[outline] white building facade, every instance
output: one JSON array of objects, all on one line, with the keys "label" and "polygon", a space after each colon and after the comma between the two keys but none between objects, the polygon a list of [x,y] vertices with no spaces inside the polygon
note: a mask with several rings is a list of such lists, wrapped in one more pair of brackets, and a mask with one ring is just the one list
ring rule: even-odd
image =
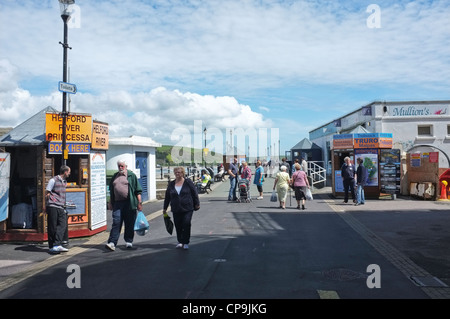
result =
[{"label": "white building facade", "polygon": [[143,189],[142,198],[144,202],[154,200],[156,199],[156,148],[161,146],[161,144],[154,141],[151,138],[138,136],[132,136],[128,137],[121,137],[109,138],[109,148],[106,154],[107,158],[106,167],[108,177],[118,170],[117,165],[117,160],[126,160],[128,168],[136,174]]},{"label": "white building facade", "polygon": [[439,168],[450,168],[450,100],[444,101],[421,101],[399,102],[373,102],[337,119],[327,123],[309,132],[311,141],[322,147],[328,174],[331,174],[331,152],[333,135],[338,134],[361,133],[393,133],[393,149],[399,149],[403,155],[409,152],[439,152]]}]

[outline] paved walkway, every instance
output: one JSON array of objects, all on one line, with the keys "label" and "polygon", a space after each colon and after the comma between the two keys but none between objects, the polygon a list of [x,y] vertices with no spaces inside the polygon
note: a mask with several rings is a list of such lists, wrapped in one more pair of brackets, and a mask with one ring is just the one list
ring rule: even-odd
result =
[{"label": "paved walkway", "polygon": [[[341,199],[336,199],[331,196],[329,188],[315,189],[313,202],[308,202],[306,212],[297,211],[294,199],[289,198],[286,211],[277,209],[276,204],[269,201],[273,179],[267,178],[265,185],[265,199],[261,201],[254,200],[251,205],[227,203],[225,199],[229,185],[228,181],[213,184],[211,194],[202,194],[202,212],[212,215],[207,218],[213,218],[212,211],[223,212],[232,211],[234,215],[244,213],[253,220],[237,220],[238,224],[230,224],[227,220],[225,229],[231,237],[241,232],[252,234],[258,233],[258,223],[264,225],[263,229],[277,231],[277,226],[263,216],[275,213],[286,222],[299,222],[294,216],[302,216],[312,222],[325,212],[325,207],[332,210],[347,225],[367,244],[374,249],[403,274],[404,278],[415,283],[429,299],[450,299],[450,251],[450,207],[449,202],[436,202],[417,200],[406,197],[399,197],[395,200],[369,200],[362,206],[343,204]],[[102,250],[109,234],[109,230],[91,238],[71,239],[70,253],[53,256],[47,254],[47,247],[45,243],[28,244],[14,243],[0,245],[0,295],[9,289],[47,271],[52,267],[69,262],[73,257],[82,255],[95,256],[91,250]],[[171,245],[166,240],[174,240],[166,235],[161,228],[162,200],[145,203],[144,212],[152,226],[152,236],[136,238],[142,245],[160,249]],[[204,225],[196,221],[197,232],[213,235],[219,230],[211,228],[212,220],[206,220]],[[335,290],[321,290],[317,292],[321,298],[346,297],[338,295]],[[340,269],[330,269],[329,276],[354,276],[354,273]],[[120,248],[116,255],[101,255],[105,262],[114,260],[120,253]],[[149,253],[145,248],[132,253],[136,256]],[[303,231],[317,233],[321,230],[307,228]],[[216,252],[218,247],[205,248]],[[194,285],[207,284],[201,280]],[[200,235],[198,241],[207,240]],[[196,298],[192,291],[189,298]],[[199,261],[203,253],[199,251]],[[148,239],[153,242],[147,244]]]}]

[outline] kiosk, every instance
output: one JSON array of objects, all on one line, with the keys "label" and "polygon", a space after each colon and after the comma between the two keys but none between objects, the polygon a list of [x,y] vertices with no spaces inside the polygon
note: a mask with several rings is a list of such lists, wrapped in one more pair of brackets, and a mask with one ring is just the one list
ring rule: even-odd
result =
[{"label": "kiosk", "polygon": [[[47,107],[0,138],[0,151],[9,156],[9,184],[7,205],[2,204],[0,208],[0,241],[34,241],[41,242],[47,240],[47,215],[45,211],[45,189],[50,179],[59,173],[59,169],[63,162],[61,142],[62,120],[58,111],[51,107]],[[68,238],[89,236],[106,230],[106,151],[108,147],[108,124],[92,120],[91,114],[82,114],[70,113],[67,119],[66,131],[68,156],[66,163],[71,169],[71,175],[68,180],[66,200],[66,208],[68,215]]]},{"label": "kiosk", "polygon": [[379,198],[384,195],[388,195],[393,197],[400,192],[400,180],[401,176],[400,167],[400,151],[397,149],[392,149],[393,141],[391,133],[361,133],[357,134],[343,134],[333,135],[332,158],[332,192],[335,197],[344,197],[344,191],[341,173],[341,168],[344,163],[344,157],[349,156],[354,165],[357,158],[362,157],[364,166],[368,169],[369,179],[367,184],[364,188],[366,198]]}]

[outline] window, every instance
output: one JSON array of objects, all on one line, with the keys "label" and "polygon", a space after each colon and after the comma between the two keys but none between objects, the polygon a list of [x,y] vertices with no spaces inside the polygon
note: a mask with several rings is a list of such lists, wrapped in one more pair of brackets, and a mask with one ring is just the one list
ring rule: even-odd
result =
[{"label": "window", "polygon": [[419,125],[418,128],[418,135],[419,137],[428,136],[433,136],[432,127],[432,125]]}]

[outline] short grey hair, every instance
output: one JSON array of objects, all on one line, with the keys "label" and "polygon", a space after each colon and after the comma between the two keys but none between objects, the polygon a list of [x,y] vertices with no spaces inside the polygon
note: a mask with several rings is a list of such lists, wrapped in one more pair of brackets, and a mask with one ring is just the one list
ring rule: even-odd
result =
[{"label": "short grey hair", "polygon": [[283,164],[280,168],[281,171],[286,171],[287,169],[288,168],[284,165]]},{"label": "short grey hair", "polygon": [[120,159],[117,161],[117,165],[122,164],[126,166],[127,166],[127,164],[126,160],[122,159]]}]

